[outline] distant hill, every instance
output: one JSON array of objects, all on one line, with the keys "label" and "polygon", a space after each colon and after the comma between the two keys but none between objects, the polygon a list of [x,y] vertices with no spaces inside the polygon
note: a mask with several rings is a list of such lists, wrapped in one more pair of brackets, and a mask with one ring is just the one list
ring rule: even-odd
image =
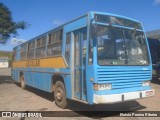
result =
[{"label": "distant hill", "polygon": [[12,53],[14,52],[8,51],[0,51],[0,57],[8,57],[10,61],[12,58]]},{"label": "distant hill", "polygon": [[152,30],[154,31],[150,31],[146,32],[146,34],[148,38],[157,39],[157,40],[160,39],[160,30]]}]

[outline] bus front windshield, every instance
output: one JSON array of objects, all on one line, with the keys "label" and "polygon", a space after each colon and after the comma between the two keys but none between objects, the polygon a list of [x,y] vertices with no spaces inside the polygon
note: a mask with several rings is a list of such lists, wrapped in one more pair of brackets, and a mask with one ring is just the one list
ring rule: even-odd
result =
[{"label": "bus front windshield", "polygon": [[143,32],[135,30],[132,30],[121,28],[110,26],[96,25],[95,30],[96,28],[96,32],[95,36],[97,43],[97,54],[98,64],[101,65],[148,65],[149,63],[148,51],[144,34]]}]

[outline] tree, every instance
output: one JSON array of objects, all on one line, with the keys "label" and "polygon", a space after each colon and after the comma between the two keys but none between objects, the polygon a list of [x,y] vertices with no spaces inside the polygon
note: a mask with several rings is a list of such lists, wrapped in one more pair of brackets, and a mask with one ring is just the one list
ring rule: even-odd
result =
[{"label": "tree", "polygon": [[11,11],[2,3],[0,3],[0,44],[5,44],[7,41],[11,36],[12,35],[16,35],[14,36],[18,35],[17,32],[18,29],[22,29],[23,31],[25,29],[27,25],[26,22],[22,21],[18,22],[14,22],[12,18]]}]

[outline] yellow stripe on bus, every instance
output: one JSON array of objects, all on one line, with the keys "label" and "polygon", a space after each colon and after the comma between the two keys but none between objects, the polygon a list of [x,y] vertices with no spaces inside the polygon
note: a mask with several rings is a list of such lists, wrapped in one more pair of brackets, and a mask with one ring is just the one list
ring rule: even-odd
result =
[{"label": "yellow stripe on bus", "polygon": [[58,57],[54,58],[47,58],[33,59],[28,60],[16,61],[13,62],[12,65],[13,68],[25,68],[30,67],[34,68],[34,67],[49,68],[65,68],[67,67],[62,57]]}]

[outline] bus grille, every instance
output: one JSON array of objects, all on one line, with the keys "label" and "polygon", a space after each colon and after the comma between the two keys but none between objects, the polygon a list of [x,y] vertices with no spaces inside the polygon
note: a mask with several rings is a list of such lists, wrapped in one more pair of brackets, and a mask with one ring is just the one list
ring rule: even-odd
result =
[{"label": "bus grille", "polygon": [[98,82],[109,83],[113,84],[112,85],[112,89],[121,89],[125,88],[138,87],[142,86],[142,81],[147,80],[151,80],[151,70],[134,69],[123,69],[115,68],[115,70],[112,66],[112,68],[98,68],[97,71],[97,76]]}]

